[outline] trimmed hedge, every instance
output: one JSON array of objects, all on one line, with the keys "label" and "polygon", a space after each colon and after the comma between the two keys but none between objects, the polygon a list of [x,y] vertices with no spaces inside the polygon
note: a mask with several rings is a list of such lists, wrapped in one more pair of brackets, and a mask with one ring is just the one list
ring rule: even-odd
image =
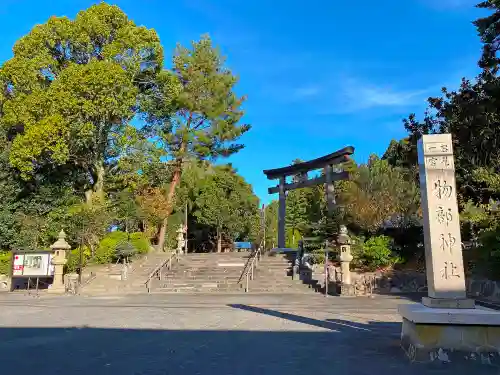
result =
[{"label": "trimmed hedge", "polygon": [[120,246],[124,246],[128,241],[140,255],[148,252],[150,248],[150,245],[148,240],[144,233],[138,232],[129,234],[121,231],[115,231],[110,233],[109,233],[101,240],[94,257],[94,262],[100,264],[105,264],[113,262],[117,259],[117,251]]},{"label": "trimmed hedge", "polygon": [[151,246],[147,236],[144,233],[140,232],[130,233],[130,241],[132,245],[133,245],[139,254],[145,254],[149,252]]},{"label": "trimmed hedge", "polygon": [[0,274],[10,275],[11,261],[11,252],[9,251],[0,251]]}]

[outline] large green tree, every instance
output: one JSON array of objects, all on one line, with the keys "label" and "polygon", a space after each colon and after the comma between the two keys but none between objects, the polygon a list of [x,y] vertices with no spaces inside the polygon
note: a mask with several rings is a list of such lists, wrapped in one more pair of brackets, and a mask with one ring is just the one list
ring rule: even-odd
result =
[{"label": "large green tree", "polygon": [[420,208],[420,199],[419,190],[414,180],[408,177],[401,168],[391,166],[386,160],[382,160],[373,155],[367,164],[359,166],[353,173],[351,181],[345,182],[338,201],[344,206],[347,217],[353,225],[363,232],[368,233],[374,233],[380,229],[386,220],[399,220],[409,218],[417,214]]},{"label": "large green tree", "polygon": [[265,235],[266,249],[273,248],[276,246],[278,238],[278,217],[279,203],[276,199],[271,202],[265,208]]},{"label": "large green tree", "polygon": [[477,28],[478,33],[483,43],[483,51],[479,65],[486,69],[491,69],[496,72],[500,61],[497,55],[500,48],[500,0],[486,0],[478,4],[477,7],[482,9],[486,9],[492,12],[488,16],[477,19],[474,24]]},{"label": "large green tree", "polygon": [[134,115],[142,82],[156,73],[162,66],[162,50],[156,32],[136,25],[116,6],[101,3],[78,13],[74,20],[64,17],[52,17],[44,24],[35,26],[30,33],[19,40],[13,48],[13,57],[0,67],[1,107],[0,127],[7,133],[12,145],[10,152],[10,164],[19,170],[24,179],[31,180],[63,171],[65,178],[73,178],[76,189],[85,191],[88,201],[95,191],[99,197],[103,197],[106,165],[113,154],[113,141],[123,133],[125,127]]},{"label": "large green tree", "polygon": [[207,176],[202,183],[195,203],[196,207],[195,211],[195,215],[200,223],[207,224],[212,226],[216,229],[217,251],[220,252],[222,244],[222,235],[229,236],[232,240],[241,239],[247,239],[253,229],[252,227],[259,215],[258,198],[254,195],[250,186],[230,166],[219,166],[214,169],[214,173]]},{"label": "large green tree", "polygon": [[[167,198],[169,210],[173,209],[175,202],[175,192],[181,178],[185,163],[188,159],[214,159],[220,157],[227,157],[242,149],[243,145],[235,142],[243,134],[249,130],[251,126],[239,124],[243,115],[242,104],[245,98],[236,96],[234,89],[237,79],[228,68],[224,66],[225,61],[208,36],[204,36],[199,42],[193,42],[191,49],[179,45],[174,53],[172,70],[159,75],[157,80],[149,84],[148,89],[149,98],[143,104],[152,135],[171,160],[171,181],[168,189]],[[158,240],[159,248],[163,248],[168,216],[161,227]]]},{"label": "large green tree", "polygon": [[485,177],[483,172],[500,173],[500,110],[500,78],[487,69],[479,75],[475,81],[463,79],[460,88],[454,92],[443,88],[443,96],[429,99],[429,104],[432,111],[428,111],[422,122],[418,121],[414,115],[405,120],[405,127],[410,134],[414,147],[421,134],[436,133],[451,133],[453,137],[457,181],[461,200],[466,201],[470,199],[476,202],[486,203],[491,199],[499,199],[499,192],[493,191],[480,180]]}]

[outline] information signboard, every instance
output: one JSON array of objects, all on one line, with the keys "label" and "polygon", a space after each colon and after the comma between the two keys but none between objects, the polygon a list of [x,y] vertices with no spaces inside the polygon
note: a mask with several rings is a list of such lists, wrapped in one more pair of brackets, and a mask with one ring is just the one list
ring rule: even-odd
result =
[{"label": "information signboard", "polygon": [[54,266],[50,263],[53,255],[51,252],[13,252],[12,271],[12,277],[49,277],[54,275]]}]

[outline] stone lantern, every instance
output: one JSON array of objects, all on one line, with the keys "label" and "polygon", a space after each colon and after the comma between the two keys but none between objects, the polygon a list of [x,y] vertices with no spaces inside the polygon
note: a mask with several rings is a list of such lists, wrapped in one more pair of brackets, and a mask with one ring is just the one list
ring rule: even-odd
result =
[{"label": "stone lantern", "polygon": [[339,258],[341,265],[341,295],[354,295],[354,288],[351,282],[350,262],[354,259],[351,253],[351,239],[348,233],[346,225],[341,225],[337,239],[337,243],[340,249]]},{"label": "stone lantern", "polygon": [[54,244],[50,246],[51,249],[54,253],[51,260],[51,264],[54,265],[54,271],[53,282],[47,291],[50,293],[65,293],[65,288],[63,274],[64,270],[64,266],[67,261],[66,256],[66,252],[70,250],[71,246],[65,241],[66,235],[62,229],[59,234],[58,239]]},{"label": "stone lantern", "polygon": [[177,250],[178,254],[183,254],[183,250],[185,245],[185,241],[184,236],[185,230],[184,225],[180,224],[180,225],[177,231]]}]

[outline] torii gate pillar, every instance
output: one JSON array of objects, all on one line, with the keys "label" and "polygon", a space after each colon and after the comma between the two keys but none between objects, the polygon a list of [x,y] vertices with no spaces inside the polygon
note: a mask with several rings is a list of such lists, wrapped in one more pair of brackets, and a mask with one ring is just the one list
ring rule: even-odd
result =
[{"label": "torii gate pillar", "polygon": [[281,176],[279,184],[279,200],[278,223],[278,248],[285,248],[285,237],[286,239],[285,231],[285,227],[286,205],[286,199],[285,180],[285,176]]}]

